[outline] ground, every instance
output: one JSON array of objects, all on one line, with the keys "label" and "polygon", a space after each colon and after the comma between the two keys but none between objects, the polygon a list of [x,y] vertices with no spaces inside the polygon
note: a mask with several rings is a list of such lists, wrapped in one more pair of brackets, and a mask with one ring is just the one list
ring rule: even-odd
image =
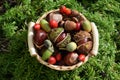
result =
[{"label": "ground", "polygon": [[[83,0],[79,1],[75,0],[1,0],[0,3],[0,80],[120,80],[120,50],[120,20],[120,0]],[[33,21],[35,22],[41,15],[50,10],[58,8],[61,5],[65,5],[69,8],[77,10],[83,14],[91,21],[96,23],[99,33],[99,40],[100,42],[98,55],[94,57],[90,58],[90,60],[86,63],[80,67],[74,70],[70,71],[64,71],[62,72],[53,70],[41,64],[33,57],[31,57],[28,51],[27,38],[27,33],[28,29],[26,25],[27,22]]]}]

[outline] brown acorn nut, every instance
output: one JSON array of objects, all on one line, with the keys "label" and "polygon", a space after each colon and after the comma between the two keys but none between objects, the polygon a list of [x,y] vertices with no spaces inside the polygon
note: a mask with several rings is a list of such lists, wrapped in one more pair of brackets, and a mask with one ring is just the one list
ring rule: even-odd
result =
[{"label": "brown acorn nut", "polygon": [[64,27],[66,31],[70,31],[75,29],[76,27],[76,23],[72,21],[67,20],[66,22],[65,20],[65,24]]},{"label": "brown acorn nut", "polygon": [[58,22],[59,23],[63,18],[63,16],[61,14],[57,13],[50,13],[50,15],[49,13],[47,17],[49,21],[52,20],[54,20]]},{"label": "brown acorn nut", "polygon": [[92,39],[92,38],[90,34],[91,33],[89,33],[86,31],[79,30],[81,31],[77,32],[74,36],[74,39],[78,46],[79,45],[81,44],[79,43],[83,43],[88,41]]},{"label": "brown acorn nut", "polygon": [[78,57],[78,54],[74,52],[70,53],[69,53],[65,56],[64,60],[67,66],[68,65],[70,66],[76,64],[78,60],[77,61]]},{"label": "brown acorn nut", "polygon": [[37,30],[39,31],[36,31],[33,37],[34,45],[35,43],[36,47],[38,47],[42,45],[43,43],[47,38],[47,33],[46,32],[42,30]]},{"label": "brown acorn nut", "polygon": [[88,54],[92,48],[93,43],[91,42],[93,41],[89,41],[85,43],[78,46],[77,49],[79,53],[81,53]]}]

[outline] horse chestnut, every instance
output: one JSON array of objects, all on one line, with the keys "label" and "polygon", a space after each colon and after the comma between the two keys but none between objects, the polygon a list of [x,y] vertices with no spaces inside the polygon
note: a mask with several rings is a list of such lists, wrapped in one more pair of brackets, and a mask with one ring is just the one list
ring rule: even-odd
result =
[{"label": "horse chestnut", "polygon": [[56,43],[59,43],[61,41],[65,38],[67,34],[63,32],[63,34],[62,32],[58,38],[57,37]]},{"label": "horse chestnut", "polygon": [[64,58],[66,65],[70,65],[69,66],[73,65],[77,63],[78,55],[77,53],[71,52],[73,53],[68,53],[66,57]]},{"label": "horse chestnut", "polygon": [[40,46],[43,42],[43,41],[47,39],[47,33],[46,32],[42,30],[38,30],[37,32],[36,30],[34,37],[33,36],[34,42],[37,46]]}]

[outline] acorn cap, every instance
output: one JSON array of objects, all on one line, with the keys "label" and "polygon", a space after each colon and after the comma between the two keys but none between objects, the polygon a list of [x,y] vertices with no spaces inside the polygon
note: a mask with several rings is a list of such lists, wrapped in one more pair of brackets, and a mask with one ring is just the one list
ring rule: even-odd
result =
[{"label": "acorn cap", "polygon": [[63,28],[53,28],[55,29],[51,29],[53,30],[51,31],[49,36],[51,41],[53,41],[55,44],[56,40],[61,33],[65,31],[64,30]]},{"label": "acorn cap", "polygon": [[65,20],[65,24],[64,27],[66,31],[70,31],[75,29],[76,27],[76,23],[72,21],[67,20],[66,22]]},{"label": "acorn cap", "polygon": [[54,47],[51,41],[47,39],[47,40],[44,41],[44,46],[50,50],[52,52],[54,52]]},{"label": "acorn cap", "polygon": [[58,43],[57,42],[57,47],[59,47],[59,49],[65,48],[67,44],[71,41],[71,37],[69,33],[67,33],[67,35],[63,40]]}]

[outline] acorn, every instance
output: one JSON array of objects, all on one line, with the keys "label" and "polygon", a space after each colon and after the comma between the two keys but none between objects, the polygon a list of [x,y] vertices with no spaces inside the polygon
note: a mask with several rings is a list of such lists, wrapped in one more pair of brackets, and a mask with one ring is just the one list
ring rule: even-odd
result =
[{"label": "acorn", "polygon": [[41,26],[44,31],[49,32],[51,31],[51,29],[48,22],[44,19],[43,18],[40,22]]},{"label": "acorn", "polygon": [[72,52],[76,50],[77,46],[78,45],[74,42],[71,42],[67,44],[66,49],[67,51]]},{"label": "acorn", "polygon": [[87,42],[87,41],[92,39],[91,34],[86,31],[83,31],[81,30],[75,34],[73,39],[74,39],[78,46],[79,45],[81,45],[79,44],[83,42]]},{"label": "acorn", "polygon": [[70,53],[69,53],[65,56],[64,60],[66,64],[66,65],[71,66],[77,63],[78,59],[78,54],[74,52]]},{"label": "acorn", "polygon": [[34,35],[33,38],[34,44],[37,46],[35,47],[40,47],[47,38],[47,33],[45,31],[41,30],[37,30]]},{"label": "acorn", "polygon": [[49,21],[51,20],[55,20],[58,24],[61,20],[62,22],[63,16],[59,13],[50,13],[48,16]]},{"label": "acorn", "polygon": [[79,53],[81,53],[88,54],[92,48],[92,43],[93,45],[92,41],[89,41],[85,43],[78,46],[77,49]]},{"label": "acorn", "polygon": [[90,32],[91,32],[92,28],[91,24],[88,20],[84,20],[82,23],[82,27],[85,31]]},{"label": "acorn", "polygon": [[49,58],[53,53],[51,50],[47,49],[42,53],[42,59],[45,60],[49,59]]},{"label": "acorn", "polygon": [[65,20],[65,24],[64,27],[66,31],[70,31],[75,29],[76,27],[76,23],[72,21],[67,20],[66,22]]}]

